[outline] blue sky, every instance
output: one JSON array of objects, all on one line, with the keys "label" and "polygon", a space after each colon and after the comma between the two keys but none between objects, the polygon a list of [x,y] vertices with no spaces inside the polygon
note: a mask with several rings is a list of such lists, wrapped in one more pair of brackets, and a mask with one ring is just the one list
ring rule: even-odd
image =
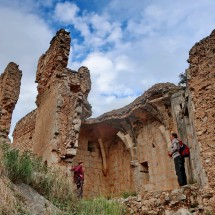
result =
[{"label": "blue sky", "polygon": [[187,60],[189,56],[189,51],[196,42],[209,35],[215,27],[215,0],[180,0],[176,1],[164,0],[79,0],[72,1],[50,0],[0,0],[0,69],[2,73],[10,61],[17,63],[23,72],[21,94],[13,115],[12,131],[16,122],[36,107],[35,102],[37,93],[35,81],[35,74],[39,57],[48,49],[50,41],[58,29],[64,28],[71,32],[72,42],[68,68],[77,70],[81,66],[87,66],[91,73],[92,89],[89,95],[89,101],[93,108],[94,117],[111,110],[125,106],[154,84],[161,82],[172,82],[177,84],[179,80],[178,75],[188,67]]}]

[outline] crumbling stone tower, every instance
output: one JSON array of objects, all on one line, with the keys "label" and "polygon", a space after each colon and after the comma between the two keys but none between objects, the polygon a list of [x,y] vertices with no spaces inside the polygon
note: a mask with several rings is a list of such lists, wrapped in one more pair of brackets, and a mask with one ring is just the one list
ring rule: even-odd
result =
[{"label": "crumbling stone tower", "polygon": [[7,139],[10,131],[11,122],[12,114],[16,104],[19,97],[20,91],[21,82],[22,72],[23,71],[19,70],[18,65],[12,62],[10,62],[3,73],[1,74],[0,79],[0,138]]},{"label": "crumbling stone tower", "polygon": [[38,95],[36,100],[37,108],[35,128],[33,136],[33,152],[42,157],[48,164],[55,163],[60,163],[62,159],[68,161],[74,156],[76,155],[76,150],[78,146],[78,139],[81,121],[87,117],[91,116],[91,107],[87,101],[87,97],[91,87],[91,83],[89,71],[86,67],[82,67],[76,72],[67,68],[71,39],[69,33],[62,29],[60,29],[50,43],[50,47],[47,52],[40,57],[37,70],[36,81],[38,84]]}]

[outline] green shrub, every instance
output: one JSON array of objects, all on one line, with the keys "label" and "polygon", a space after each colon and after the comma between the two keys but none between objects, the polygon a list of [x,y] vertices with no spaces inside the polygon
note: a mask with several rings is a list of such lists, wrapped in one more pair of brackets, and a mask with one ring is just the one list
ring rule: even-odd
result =
[{"label": "green shrub", "polygon": [[11,179],[12,182],[16,183],[21,182],[26,183],[28,184],[31,180],[33,172],[32,163],[30,155],[28,152],[24,152],[24,153],[20,155],[18,150],[16,149],[10,149],[8,144],[3,144],[1,146],[3,153],[3,161],[6,171],[7,176]]}]

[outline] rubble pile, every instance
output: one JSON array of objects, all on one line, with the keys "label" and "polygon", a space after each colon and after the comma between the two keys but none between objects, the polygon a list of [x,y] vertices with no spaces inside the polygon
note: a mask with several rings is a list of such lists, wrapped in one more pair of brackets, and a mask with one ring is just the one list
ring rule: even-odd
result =
[{"label": "rubble pile", "polygon": [[156,192],[147,192],[141,195],[131,196],[125,199],[120,199],[121,202],[126,205],[127,210],[127,214],[150,215],[184,215],[195,214],[193,215],[205,214],[212,215],[212,209],[210,205],[210,200],[213,195],[211,189],[200,189],[198,185],[194,184],[195,185],[186,185],[181,188],[170,191]]}]

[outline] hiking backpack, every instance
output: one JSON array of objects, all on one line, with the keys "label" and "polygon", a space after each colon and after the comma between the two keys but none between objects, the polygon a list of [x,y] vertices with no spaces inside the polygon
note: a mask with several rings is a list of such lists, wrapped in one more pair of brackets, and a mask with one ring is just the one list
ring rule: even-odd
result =
[{"label": "hiking backpack", "polygon": [[180,149],[179,147],[179,152],[182,157],[189,157],[190,155],[190,151],[189,147],[180,140],[179,139],[179,143]]}]

